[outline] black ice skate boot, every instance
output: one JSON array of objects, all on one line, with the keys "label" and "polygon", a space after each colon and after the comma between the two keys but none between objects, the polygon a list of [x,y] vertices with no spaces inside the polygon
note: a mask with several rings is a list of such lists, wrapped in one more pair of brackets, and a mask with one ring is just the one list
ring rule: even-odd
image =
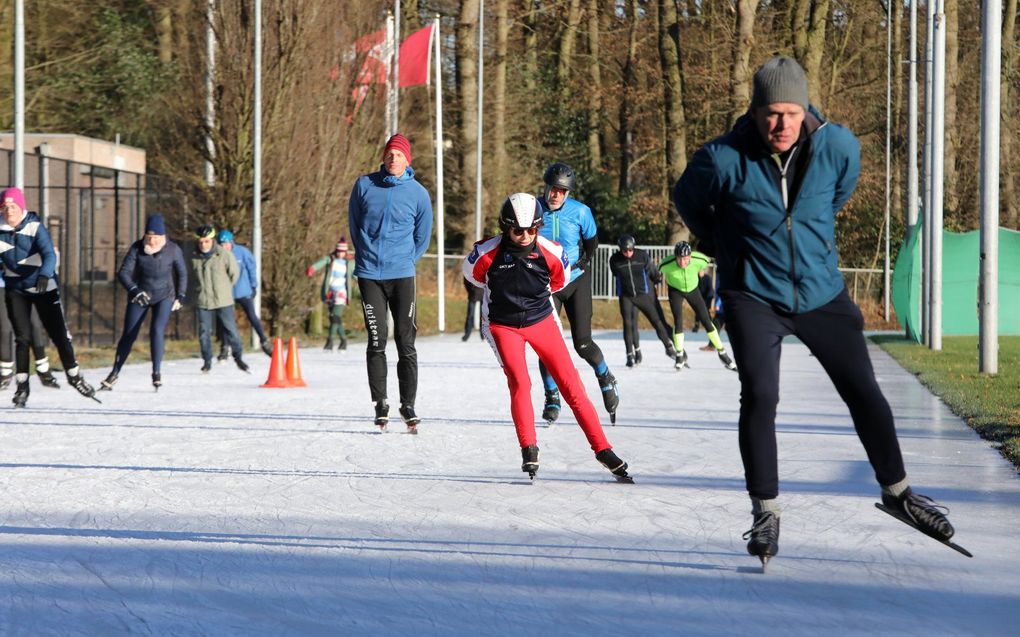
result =
[{"label": "black ice skate boot", "polygon": [[273,346],[272,342],[268,339],[261,341],[260,347],[267,356],[272,357],[273,351]]},{"label": "black ice skate boot", "polygon": [[558,390],[551,390],[545,389],[545,403],[543,408],[542,417],[550,426],[557,420],[561,409],[560,395]]},{"label": "black ice skate boot", "polygon": [[633,483],[633,479],[627,473],[628,464],[620,459],[611,448],[596,452],[596,460],[612,472],[617,481],[627,483]]},{"label": "black ice skate boot", "polygon": [[733,360],[729,357],[725,350],[718,350],[718,356],[720,361],[726,369],[733,371],[737,371],[737,367]]},{"label": "black ice skate boot", "polygon": [[901,514],[920,531],[939,541],[948,541],[954,534],[954,529],[945,515],[949,510],[945,507],[937,504],[929,497],[912,492],[912,488],[908,487],[898,496],[882,491],[882,502],[884,506]]},{"label": "black ice skate boot", "polygon": [[85,381],[81,373],[73,375],[68,372],[67,377],[68,384],[78,391],[84,397],[100,402],[95,395],[95,389]]},{"label": "black ice skate boot", "polygon": [[385,432],[388,422],[389,405],[386,399],[382,399],[374,403],[375,415],[374,424],[379,427],[381,431]]},{"label": "black ice skate boot", "polygon": [[99,391],[112,391],[114,385],[118,379],[118,374],[111,371],[109,375],[102,382],[101,380]]},{"label": "black ice skate boot", "polygon": [[229,347],[222,347],[216,359],[218,363],[226,362],[230,357],[231,351]]},{"label": "black ice skate boot", "polygon": [[642,353],[640,347],[636,347],[634,351],[634,355],[635,365],[639,365],[642,363],[643,359]]},{"label": "black ice skate boot", "polygon": [[151,376],[153,386],[155,391],[158,391],[162,385],[161,378],[161,374],[158,372],[154,372]]},{"label": "black ice skate boot", "polygon": [[677,371],[681,371],[685,368],[690,368],[690,365],[688,363],[688,357],[686,351],[682,350],[676,354],[675,360],[674,367]]},{"label": "black ice skate boot", "polygon": [[675,347],[671,344],[667,344],[665,348],[665,353],[668,358],[675,361],[676,355]]},{"label": "black ice skate boot", "polygon": [[205,361],[204,360],[202,368],[201,366],[201,371],[203,374],[208,373],[210,372],[212,365],[211,361]]},{"label": "black ice skate boot", "polygon": [[16,408],[25,407],[30,393],[30,389],[28,379],[22,382],[18,382],[13,399],[13,403]]},{"label": "black ice skate boot", "polygon": [[5,389],[10,386],[13,378],[13,374],[0,374],[0,390]]},{"label": "black ice skate boot", "polygon": [[528,473],[531,480],[533,480],[539,467],[539,448],[534,445],[521,448],[522,456],[522,471]]},{"label": "black ice skate boot", "polygon": [[629,351],[626,357],[626,368],[633,368],[635,365],[635,357],[633,351]]},{"label": "black ice skate boot", "polygon": [[60,384],[50,370],[44,371],[37,371],[37,376],[39,377],[40,381],[43,386],[58,389],[60,388]]},{"label": "black ice skate boot", "polygon": [[407,427],[407,432],[411,434],[417,434],[417,427],[421,419],[415,413],[413,405],[403,404],[398,410],[402,419]]},{"label": "black ice skate boot", "polygon": [[757,557],[761,560],[763,573],[769,560],[778,553],[778,544],[780,528],[780,519],[777,512],[761,510],[756,506],[752,528],[743,534],[743,539],[748,540],[747,549],[749,554]]},{"label": "black ice skate boot", "polygon": [[234,359],[236,365],[239,370],[245,373],[250,373],[250,367],[244,362],[242,358],[238,357]]},{"label": "black ice skate boot", "polygon": [[[617,382],[615,376],[607,369],[604,374],[596,374],[602,394],[605,408],[609,414],[611,424],[615,426],[616,418],[616,413],[619,403],[619,395]],[[640,351],[636,350],[636,356]]]},{"label": "black ice skate boot", "polygon": [[334,349],[334,344],[331,338],[329,338],[325,343],[323,348],[323,352],[324,351],[332,352]]}]

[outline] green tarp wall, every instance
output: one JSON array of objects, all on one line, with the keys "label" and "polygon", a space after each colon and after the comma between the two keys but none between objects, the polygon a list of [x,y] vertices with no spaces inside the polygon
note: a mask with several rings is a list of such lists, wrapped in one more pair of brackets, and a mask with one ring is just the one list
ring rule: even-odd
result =
[{"label": "green tarp wall", "polygon": [[[942,335],[977,335],[979,330],[978,307],[978,286],[980,271],[980,232],[976,230],[964,233],[943,232],[942,287]],[[922,226],[918,224],[900,249],[893,274],[893,304],[898,319],[915,341],[921,342],[920,310],[922,277],[920,259]],[[1000,335],[1020,335],[1020,232],[999,228],[999,240],[998,289],[999,293],[998,330]]]}]

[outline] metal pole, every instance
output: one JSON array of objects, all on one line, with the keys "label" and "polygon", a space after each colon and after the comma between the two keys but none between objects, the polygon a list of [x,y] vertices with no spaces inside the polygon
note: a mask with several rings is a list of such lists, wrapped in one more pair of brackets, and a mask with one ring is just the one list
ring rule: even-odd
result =
[{"label": "metal pole", "polygon": [[38,167],[39,172],[38,176],[39,192],[39,213],[43,226],[48,228],[50,204],[48,171],[49,169],[49,156],[48,158],[49,147],[47,143],[42,143],[37,147],[37,151],[39,160]]},{"label": "metal pole", "polygon": [[887,21],[886,25],[887,37],[887,75],[885,161],[885,210],[884,229],[885,241],[883,294],[884,298],[884,320],[888,322],[890,318],[890,234],[891,226],[890,222],[891,206],[891,140],[892,112],[891,108],[892,100],[892,3],[888,3],[887,8]]},{"label": "metal pole", "polygon": [[932,214],[932,138],[933,60],[935,8],[934,4],[935,0],[926,0],[926,9],[925,89],[925,134],[923,163],[924,167],[924,183],[923,194],[924,214],[922,244],[922,336],[925,345],[931,346],[931,262]]},{"label": "metal pole", "polygon": [[385,118],[386,138],[389,139],[396,131],[393,125],[394,119],[393,113],[395,109],[395,101],[394,97],[395,89],[392,74],[392,57],[394,48],[394,16],[388,12],[386,20],[386,28],[385,41],[387,49],[385,56],[388,62],[386,77],[386,91]]},{"label": "metal pole", "polygon": [[395,0],[394,19],[394,31],[393,66],[392,70],[393,76],[393,90],[392,129],[394,133],[399,132],[399,93],[400,89],[399,74],[399,52],[401,41],[401,0]]},{"label": "metal pole", "polygon": [[437,329],[441,332],[445,331],[445,215],[444,207],[443,160],[442,85],[441,45],[440,32],[440,19],[437,13],[434,19],[433,36],[433,58],[432,63],[434,68],[435,86],[436,191],[436,203],[437,273],[438,323]]},{"label": "metal pole", "polygon": [[477,100],[477,126],[476,159],[476,220],[475,237],[476,241],[482,240],[482,168],[483,112],[484,46],[484,0],[479,0],[478,71]]},{"label": "metal pole", "polygon": [[213,161],[215,157],[215,147],[212,134],[215,124],[215,102],[214,95],[215,85],[216,47],[217,43],[214,27],[215,4],[217,0],[208,0],[206,16],[206,74],[205,78],[206,98],[205,124],[206,128],[205,143],[208,157],[205,161],[205,183],[211,188],[215,183],[215,171]]},{"label": "metal pole", "polygon": [[24,132],[25,88],[24,47],[25,43],[24,20],[24,0],[15,0],[14,51],[14,134],[13,178],[14,186],[20,189],[24,189]]},{"label": "metal pole", "polygon": [[[918,96],[917,75],[917,57],[916,53],[917,37],[917,0],[910,0],[909,67],[908,98],[908,127],[907,200],[905,208],[906,212],[906,238],[910,239],[917,230],[919,201],[918,192],[918,117],[917,100]],[[912,292],[916,293],[917,289],[915,282]],[[919,316],[912,316],[912,320],[918,320]],[[907,321],[903,321],[905,327]]]},{"label": "metal pole", "polygon": [[[117,265],[119,261],[119,245],[120,203],[120,170],[114,170],[114,215],[113,234],[114,272],[116,272]],[[118,335],[117,331],[120,324],[116,319],[116,310],[118,307],[118,288],[120,287],[116,282],[116,274],[111,279],[115,280],[112,286],[113,292],[113,310],[111,316],[111,323],[113,327],[113,343],[118,343]]]},{"label": "metal pole", "polygon": [[[253,135],[253,209],[252,250],[254,258],[256,282],[253,301],[256,317],[262,317],[261,304],[263,280],[262,227],[261,218],[262,176],[262,11],[262,0],[255,0],[254,24],[254,48]],[[252,330],[250,336],[251,346],[256,347],[260,346],[256,332]]]},{"label": "metal pole", "polygon": [[937,0],[934,28],[935,38],[933,52],[932,155],[931,274],[930,278],[931,288],[930,296],[931,304],[931,349],[938,351],[942,350],[942,241],[944,194],[945,60],[946,31],[945,0]]},{"label": "metal pole", "polygon": [[979,337],[979,373],[997,374],[998,350],[998,236],[999,214],[999,168],[1001,77],[1001,0],[984,0],[983,5],[982,30],[981,129],[980,156],[981,175],[980,184],[981,212],[980,240],[981,246],[980,264]]}]

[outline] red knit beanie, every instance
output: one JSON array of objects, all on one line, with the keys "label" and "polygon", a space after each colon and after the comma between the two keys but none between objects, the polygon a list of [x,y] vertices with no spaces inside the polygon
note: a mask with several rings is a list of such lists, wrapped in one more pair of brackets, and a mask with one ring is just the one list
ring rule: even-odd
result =
[{"label": "red knit beanie", "polygon": [[410,166],[412,159],[411,148],[409,140],[400,133],[396,133],[388,140],[384,148],[384,156],[391,148],[402,152]]}]

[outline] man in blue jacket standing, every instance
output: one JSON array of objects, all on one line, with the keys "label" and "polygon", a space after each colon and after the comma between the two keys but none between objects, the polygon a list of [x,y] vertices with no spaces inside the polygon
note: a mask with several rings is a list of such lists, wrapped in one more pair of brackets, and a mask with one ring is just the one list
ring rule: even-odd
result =
[{"label": "man in blue jacket standing", "polygon": [[378,171],[362,176],[356,181],[349,199],[350,236],[355,248],[355,276],[358,280],[368,340],[366,357],[370,391],[375,410],[375,424],[385,431],[388,420],[386,345],[387,334],[386,313],[392,314],[398,358],[397,368],[400,404],[399,413],[411,433],[415,433],[420,420],[415,411],[418,371],[415,345],[416,327],[416,264],[429,246],[432,228],[432,207],[428,192],[414,177],[410,142],[398,132],[388,140],[384,148],[382,165]]},{"label": "man in blue jacket standing", "polygon": [[778,404],[781,343],[785,336],[794,335],[816,356],[849,408],[857,432],[880,485],[883,504],[913,522],[921,531],[943,541],[952,536],[954,530],[936,503],[910,491],[889,405],[877,383],[863,334],[863,315],[848,295],[838,265],[835,237],[835,217],[853,193],[860,170],[859,143],[850,130],[826,120],[808,103],[807,79],[801,66],[792,58],[777,56],[766,62],[754,75],[751,107],[730,132],[709,142],[696,152],[673,190],[673,200],[683,220],[717,259],[720,294],[727,310],[727,323],[741,383],[739,442],[754,519],[747,550],[765,563],[778,552],[779,522],[777,449],[774,423]]},{"label": "man in blue jacket standing", "polygon": [[[255,290],[258,286],[258,278],[254,256],[251,251],[242,245],[235,243],[233,233],[227,229],[221,229],[218,233],[216,238],[219,245],[233,254],[238,263],[240,270],[240,277],[233,287],[233,296],[236,303],[240,304],[252,328],[259,337],[261,349],[268,356],[272,356],[272,345],[265,333],[254,304]],[[219,324],[218,335],[220,343],[219,361],[226,361],[230,355],[229,347],[226,343],[223,325]]]}]

